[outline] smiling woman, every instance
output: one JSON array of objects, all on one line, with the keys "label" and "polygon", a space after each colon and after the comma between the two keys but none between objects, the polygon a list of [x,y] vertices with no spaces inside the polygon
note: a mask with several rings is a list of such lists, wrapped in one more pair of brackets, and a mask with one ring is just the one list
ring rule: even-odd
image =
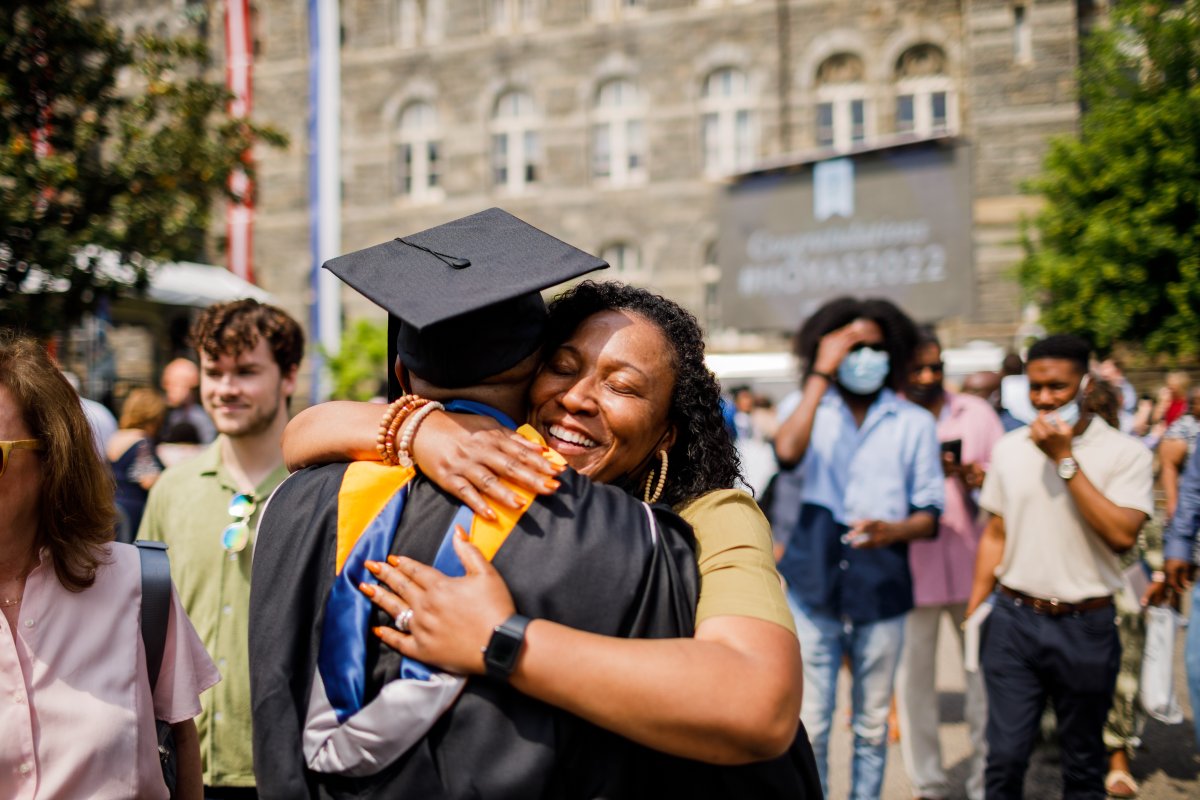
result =
[{"label": "smiling woman", "polygon": [[[701,583],[694,639],[639,641],[596,636],[542,620],[531,622],[511,683],[517,689],[645,745],[685,757],[722,764],[744,763],[779,756],[795,741],[801,692],[799,647],[772,557],[769,525],[748,494],[731,489],[738,475],[737,454],[721,420],[718,383],[705,366],[702,334],[694,318],[673,301],[622,284],[585,282],[552,303],[546,362],[530,387],[531,423],[573,468],[597,481],[616,484],[639,496],[661,485],[661,498],[694,526]],[[481,514],[490,514],[481,494],[500,504],[511,504],[511,493],[497,476],[549,495],[554,489],[539,452],[482,421],[436,412],[422,426],[412,449],[422,470]],[[464,578],[423,578],[419,591],[404,594],[418,621],[406,642],[389,630],[383,640],[402,649],[420,648],[422,659],[452,672],[483,674],[481,649],[489,632],[511,614],[512,601],[500,575],[488,569]],[[355,457],[374,459],[379,407],[342,403],[310,408],[292,420],[283,447],[290,466]],[[377,603],[393,602],[391,592],[377,591]],[[437,607],[458,609],[452,614],[437,614]]]}]

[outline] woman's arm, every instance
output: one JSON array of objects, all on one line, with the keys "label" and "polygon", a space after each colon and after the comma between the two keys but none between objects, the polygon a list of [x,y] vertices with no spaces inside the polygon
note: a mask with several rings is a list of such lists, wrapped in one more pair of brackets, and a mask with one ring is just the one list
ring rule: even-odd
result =
[{"label": "woman's arm", "polygon": [[1169,520],[1174,515],[1178,501],[1179,478],[1184,461],[1187,455],[1187,442],[1183,439],[1170,438],[1162,440],[1159,446],[1160,466],[1160,483],[1164,491],[1166,515]]},{"label": "woman's arm", "polygon": [[194,720],[190,719],[172,725],[177,756],[176,788],[173,797],[177,800],[203,800],[203,782],[198,735]]},{"label": "woman's arm", "polygon": [[[541,494],[551,494],[558,485],[552,479],[560,470],[541,456],[542,448],[509,431],[488,416],[437,411],[425,418],[412,441],[412,455],[422,472],[481,516],[495,519],[486,498],[514,508],[521,506],[515,494],[503,484],[502,478]],[[332,401],[306,408],[286,425],[282,442],[285,462],[291,471],[318,464],[361,460],[377,461],[376,438],[385,406],[374,403]]]},{"label": "woman's arm", "polygon": [[[585,633],[543,619],[532,622],[510,683],[519,690],[656,750],[713,763],[736,764],[772,758],[785,751],[796,734],[802,690],[801,654],[795,635],[779,624],[742,616],[717,616],[701,622],[693,639],[632,640]],[[454,544],[468,572],[464,578],[448,578],[430,567],[408,559],[392,559],[392,565],[378,564],[381,585],[368,587],[373,601],[395,617],[405,606],[414,609],[410,636],[388,627],[376,632],[382,640],[405,655],[466,675],[484,672],[482,652],[495,627],[513,614],[513,602],[502,578],[472,545],[457,537]]]},{"label": "woman's arm", "polygon": [[345,401],[330,401],[306,408],[288,422],[282,438],[284,460],[289,470],[293,472],[312,465],[360,460],[380,460],[375,448],[377,431],[385,407],[377,403]]}]

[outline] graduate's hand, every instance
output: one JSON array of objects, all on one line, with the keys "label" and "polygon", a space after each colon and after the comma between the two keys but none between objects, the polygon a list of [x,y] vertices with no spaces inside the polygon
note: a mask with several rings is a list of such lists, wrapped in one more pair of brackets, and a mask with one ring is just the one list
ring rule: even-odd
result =
[{"label": "graduate's hand", "polygon": [[375,633],[386,644],[405,655],[449,672],[467,675],[484,673],[483,650],[487,645],[495,628],[516,612],[513,600],[502,577],[474,546],[467,541],[465,532],[458,526],[453,544],[466,570],[465,576],[452,579],[433,567],[402,557],[389,556],[389,563],[367,562],[367,568],[380,579],[380,585],[361,584],[359,589],[394,619],[407,607],[413,611],[407,635],[392,626],[376,628]]},{"label": "graduate's hand", "polygon": [[424,421],[414,437],[411,448],[417,464],[425,475],[485,519],[496,521],[496,513],[489,505],[489,501],[515,509],[522,506],[515,493],[503,483],[502,478],[537,494],[552,494],[560,484],[553,478],[563,469],[542,456],[543,447],[511,432],[489,417],[481,415],[434,412]]}]

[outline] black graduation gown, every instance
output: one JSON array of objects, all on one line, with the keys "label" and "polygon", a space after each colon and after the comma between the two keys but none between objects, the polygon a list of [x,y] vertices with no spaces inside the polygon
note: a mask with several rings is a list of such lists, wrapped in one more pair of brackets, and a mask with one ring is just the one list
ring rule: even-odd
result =
[{"label": "black graduation gown", "polygon": [[[788,756],[758,766],[721,768],[655,753],[485,677],[471,677],[459,699],[416,746],[377,775],[361,778],[316,774],[306,770],[300,742],[319,648],[321,620],[334,573],[338,489],[346,465],[330,465],[302,471],[280,486],[260,524],[255,551],[249,625],[255,773],[261,798],[515,798],[626,798],[678,796],[707,797],[815,797],[815,765],[803,730]],[[658,534],[653,534],[643,504],[614,487],[598,486],[570,470],[560,475],[561,489],[531,506],[493,560],[523,614],[606,635],[648,638],[692,635],[698,585],[693,538],[687,524],[663,507],[654,508]],[[391,550],[430,564],[459,503],[420,475],[414,481]],[[399,655],[368,637],[368,700],[399,671]],[[380,611],[372,624],[391,624]]]}]

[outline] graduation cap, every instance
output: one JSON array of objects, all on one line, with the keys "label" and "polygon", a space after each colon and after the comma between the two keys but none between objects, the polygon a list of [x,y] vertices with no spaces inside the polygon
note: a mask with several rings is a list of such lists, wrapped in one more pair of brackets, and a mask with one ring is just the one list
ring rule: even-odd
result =
[{"label": "graduation cap", "polygon": [[330,260],[323,266],[389,313],[389,373],[397,355],[408,370],[442,388],[461,388],[508,369],[534,352],[542,344],[547,312],[539,291],[609,265],[604,261],[543,232],[497,207]]}]

